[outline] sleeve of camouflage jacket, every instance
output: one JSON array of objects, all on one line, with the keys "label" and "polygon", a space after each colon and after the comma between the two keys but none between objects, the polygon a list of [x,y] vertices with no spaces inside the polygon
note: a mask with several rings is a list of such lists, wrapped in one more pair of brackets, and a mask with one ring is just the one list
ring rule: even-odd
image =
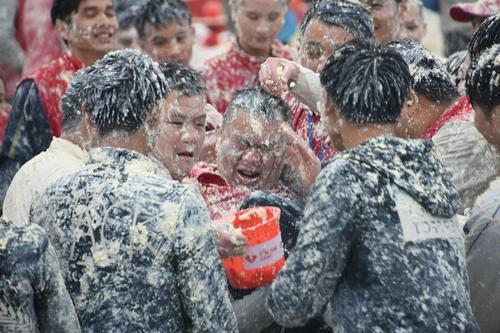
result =
[{"label": "sleeve of camouflage jacket", "polygon": [[36,86],[32,80],[26,80],[21,83],[17,89],[7,127],[0,157],[0,206],[2,203],[8,187],[15,174],[24,163],[36,155],[48,148],[52,140],[52,130],[44,112],[38,93]]},{"label": "sleeve of camouflage jacket", "polygon": [[24,65],[24,53],[15,36],[15,20],[19,0],[2,0],[0,3],[0,45],[2,45],[2,50],[0,53],[0,62],[6,65],[17,72],[21,72]]},{"label": "sleeve of camouflage jacket", "polygon": [[267,308],[277,323],[286,327],[296,327],[302,325],[315,316],[323,314],[326,306],[330,300],[346,263],[353,240],[353,218],[355,213],[352,209],[353,198],[351,198],[350,184],[346,184],[342,179],[345,175],[334,174],[329,165],[318,178],[310,193],[296,247],[292,251],[284,268],[272,286],[270,295],[267,300]]},{"label": "sleeve of camouflage jacket", "polygon": [[309,107],[314,113],[320,113],[317,106],[319,102],[321,102],[323,88],[322,88],[320,80],[319,75],[310,70],[306,67],[300,66],[300,71],[298,79],[295,86],[291,91],[294,96],[302,103]]},{"label": "sleeve of camouflage jacket", "polygon": [[205,203],[199,194],[192,190],[187,190],[180,207],[179,218],[182,222],[179,226],[175,249],[177,257],[177,281],[184,311],[189,319],[188,330],[192,332],[237,332],[236,318],[233,312],[227,289],[226,277],[222,267],[210,226],[211,221]]},{"label": "sleeve of camouflage jacket", "polygon": [[65,285],[59,266],[59,262],[52,246],[46,236],[41,246],[40,252],[41,254],[36,266],[34,286],[35,294],[35,307],[38,321],[41,333],[60,332],[68,332],[66,333],[80,332],[80,328],[75,310],[71,299]]}]

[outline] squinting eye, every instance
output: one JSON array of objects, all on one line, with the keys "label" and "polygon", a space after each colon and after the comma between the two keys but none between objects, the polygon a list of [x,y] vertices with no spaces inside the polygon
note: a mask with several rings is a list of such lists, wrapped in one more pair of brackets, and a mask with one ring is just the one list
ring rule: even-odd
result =
[{"label": "squinting eye", "polygon": [[181,126],[184,124],[181,122],[168,122],[168,124],[175,126]]}]

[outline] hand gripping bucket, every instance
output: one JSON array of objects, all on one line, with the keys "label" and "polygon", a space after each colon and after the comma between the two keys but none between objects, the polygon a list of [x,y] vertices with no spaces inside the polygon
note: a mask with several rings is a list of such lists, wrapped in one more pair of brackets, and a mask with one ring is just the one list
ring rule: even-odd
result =
[{"label": "hand gripping bucket", "polygon": [[285,263],[284,254],[279,222],[280,213],[280,209],[275,207],[258,207],[236,212],[233,217],[233,224],[235,228],[241,228],[243,233],[248,239],[248,244],[244,255],[223,260],[223,264],[230,283],[235,289],[254,289],[272,283]]}]

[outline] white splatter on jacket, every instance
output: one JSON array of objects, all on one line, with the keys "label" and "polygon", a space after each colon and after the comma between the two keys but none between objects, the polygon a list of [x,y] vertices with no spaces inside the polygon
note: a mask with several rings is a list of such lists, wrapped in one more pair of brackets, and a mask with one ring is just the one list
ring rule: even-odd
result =
[{"label": "white splatter on jacket", "polygon": [[89,159],[81,170],[54,183],[32,209],[32,218],[47,229],[61,260],[67,286],[73,299],[83,332],[236,332],[236,320],[228,297],[225,277],[210,229],[210,220],[206,206],[198,193],[170,179],[167,171],[157,163],[136,152],[113,148],[100,148],[89,151]]},{"label": "white splatter on jacket", "polygon": [[459,204],[458,197],[450,176],[432,155],[432,143],[417,140],[407,141],[395,138],[379,137],[368,141],[334,159],[322,172],[311,190],[297,244],[272,288],[266,305],[277,322],[285,326],[298,326],[313,316],[325,313],[327,321],[335,332],[479,332],[470,308],[463,236],[455,217]]}]

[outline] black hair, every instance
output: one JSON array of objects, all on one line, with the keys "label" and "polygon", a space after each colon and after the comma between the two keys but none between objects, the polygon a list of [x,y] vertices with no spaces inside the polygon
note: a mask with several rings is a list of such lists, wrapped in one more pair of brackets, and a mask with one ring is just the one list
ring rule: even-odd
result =
[{"label": "black hair", "polygon": [[410,39],[406,39],[401,41],[392,41],[386,44],[397,51],[403,58],[409,67],[413,79],[413,83],[412,87],[414,91],[424,96],[432,102],[441,103],[450,101],[458,96],[458,90],[450,75],[441,61],[435,56],[420,44]]},{"label": "black hair", "polygon": [[93,66],[88,67],[77,73],[75,80],[82,80],[79,94],[77,98],[81,98],[81,104],[91,116],[98,130],[99,135],[103,136],[113,131],[125,131],[131,133],[141,128],[153,111],[161,102],[168,92],[168,86],[164,76],[158,64],[146,55],[136,50],[127,49],[109,53],[102,59],[97,61]]},{"label": "black hair", "polygon": [[81,120],[82,116],[82,110],[83,102],[82,93],[87,80],[88,67],[83,69],[82,69],[75,74],[75,76],[68,86],[68,87],[61,99],[60,103],[63,117],[62,127],[63,131],[68,131],[78,126]]},{"label": "black hair", "polygon": [[466,91],[472,104],[478,104],[489,119],[491,116],[492,109],[500,104],[500,44],[497,44],[489,49],[485,50],[473,65],[471,70],[468,71],[466,81]]},{"label": "black hair", "polygon": [[464,62],[468,54],[467,50],[461,50],[463,51],[458,51],[450,55],[446,60],[445,64],[446,68],[452,79],[455,85],[458,86],[462,78],[462,75],[460,70],[462,65]]},{"label": "black hair", "polygon": [[168,63],[160,65],[160,67],[167,81],[169,87],[171,91],[177,91],[182,96],[191,97],[200,95],[205,96],[206,88],[202,74],[195,70],[176,63]]},{"label": "black hair", "polygon": [[360,40],[355,40],[345,44],[330,57],[320,75],[321,82],[331,100],[337,106],[342,117],[353,123],[363,124],[368,123],[394,123],[398,121],[406,95],[411,87],[412,80],[408,66],[400,54],[390,47]]},{"label": "black hair", "polygon": [[256,117],[259,116],[263,118],[270,123],[280,121],[289,122],[289,106],[280,98],[270,94],[260,87],[255,88],[249,88],[237,91],[223,116],[223,126],[233,119],[238,109],[242,109],[246,113]]},{"label": "black hair", "polygon": [[312,8],[306,13],[300,28],[302,36],[304,35],[308,26],[313,19],[318,19],[329,25],[340,27],[355,35],[356,38],[373,40],[374,28],[372,16],[368,8],[364,5],[360,3],[354,3],[349,1],[337,0],[324,0],[316,2]]},{"label": "black hair", "polygon": [[59,20],[69,23],[71,19],[71,15],[78,10],[79,5],[82,0],[54,0],[51,9],[51,19],[53,24],[55,25],[56,21]]},{"label": "black hair", "polygon": [[190,26],[192,22],[192,16],[187,6],[183,0],[151,0],[142,6],[137,14],[135,25],[138,32],[139,38],[144,39],[145,37],[145,28],[148,23],[156,27],[161,26],[167,26],[175,21],[181,24],[188,22]]},{"label": "black hair", "polygon": [[469,44],[468,51],[471,59],[471,63],[473,63],[480,57],[482,52],[496,44],[500,44],[500,14],[490,17],[483,22],[477,29],[474,33],[472,38]]},{"label": "black hair", "polygon": [[121,11],[117,14],[117,18],[120,30],[127,30],[134,26],[135,21],[138,13],[141,7],[133,5]]}]

